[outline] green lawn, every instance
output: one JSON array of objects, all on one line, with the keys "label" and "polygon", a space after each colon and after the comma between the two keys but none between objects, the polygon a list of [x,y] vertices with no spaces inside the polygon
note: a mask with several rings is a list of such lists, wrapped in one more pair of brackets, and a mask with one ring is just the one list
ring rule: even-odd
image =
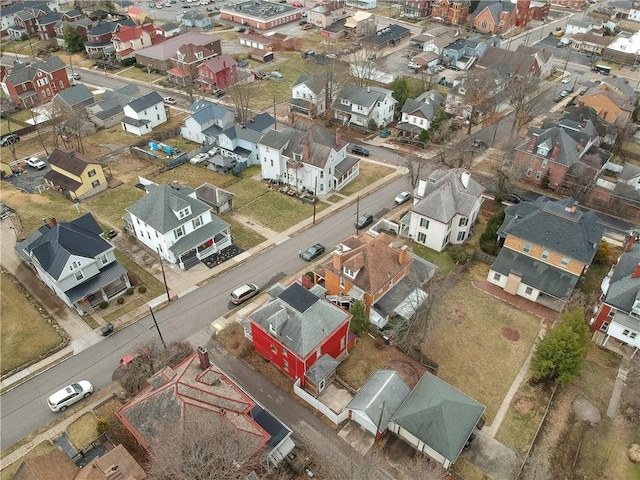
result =
[{"label": "green lawn", "polygon": [[413,253],[422,258],[434,264],[438,267],[438,274],[445,275],[452,271],[455,266],[455,264],[451,257],[446,251],[438,252],[425,246],[416,244],[413,249]]},{"label": "green lawn", "polygon": [[254,230],[246,226],[242,223],[232,217],[232,215],[226,215],[224,214],[220,217],[225,221],[230,224],[233,237],[233,243],[240,248],[246,251],[253,247],[258,245],[267,239],[265,238]]},{"label": "green lawn", "polygon": [[132,185],[124,184],[112,189],[109,189],[102,193],[84,201],[83,206],[91,211],[95,211],[96,215],[107,220],[113,225],[119,228],[123,227],[123,222],[122,218],[125,213],[125,209],[144,196],[144,192]]}]

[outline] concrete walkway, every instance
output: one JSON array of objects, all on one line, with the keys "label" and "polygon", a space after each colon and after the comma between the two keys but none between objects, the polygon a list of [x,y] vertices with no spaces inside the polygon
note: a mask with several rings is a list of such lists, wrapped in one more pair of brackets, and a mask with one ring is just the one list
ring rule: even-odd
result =
[{"label": "concrete walkway", "polygon": [[627,356],[623,356],[616,379],[606,414],[609,418],[613,418],[616,414],[623,387],[624,387],[630,366],[630,358]]}]

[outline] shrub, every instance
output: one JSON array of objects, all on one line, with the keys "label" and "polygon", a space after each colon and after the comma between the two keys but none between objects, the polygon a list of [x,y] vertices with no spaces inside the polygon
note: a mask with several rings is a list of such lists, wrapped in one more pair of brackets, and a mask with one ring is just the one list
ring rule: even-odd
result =
[{"label": "shrub", "polygon": [[454,245],[449,248],[448,253],[449,255],[456,264],[462,264],[466,262],[468,257],[467,253],[461,245]]},{"label": "shrub", "polygon": [[109,304],[107,303],[109,302],[103,301],[99,304],[99,308],[103,310],[107,308],[108,308]]},{"label": "shrub", "polygon": [[117,302],[120,305],[124,303],[124,297],[118,297]]},{"label": "shrub", "polygon": [[96,428],[99,435],[101,435],[107,432],[108,430],[109,425],[108,421],[103,418],[97,418],[96,421]]},{"label": "shrub", "polygon": [[602,241],[599,246],[594,258],[593,263],[601,265],[606,265],[610,263],[610,259],[612,255],[612,250],[610,245],[607,241]]},{"label": "shrub", "polygon": [[142,285],[138,288],[138,292],[142,294],[146,293],[147,289],[146,286]]},{"label": "shrub", "polygon": [[130,287],[126,290],[127,295],[132,295],[134,293],[134,289]]},{"label": "shrub", "polygon": [[481,250],[488,254],[495,255],[498,251],[497,232],[504,220],[505,214],[504,209],[502,211],[494,215],[488,222],[485,230],[480,237],[480,246]]}]

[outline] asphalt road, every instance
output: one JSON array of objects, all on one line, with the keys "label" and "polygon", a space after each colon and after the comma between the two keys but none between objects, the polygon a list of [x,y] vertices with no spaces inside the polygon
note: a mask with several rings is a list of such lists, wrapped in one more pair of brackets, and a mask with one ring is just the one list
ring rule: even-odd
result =
[{"label": "asphalt road", "polygon": [[[356,208],[354,204],[260,255],[253,258],[155,313],[164,338],[167,342],[182,340],[204,328],[229,310],[228,294],[238,285],[248,282],[257,283],[263,290],[293,272],[304,268],[305,263],[298,256],[298,251],[316,243],[323,243],[329,252],[348,235],[355,233]],[[1,418],[0,447],[5,449],[26,435],[54,419],[56,415],[49,410],[46,401],[50,394],[74,381],[86,379],[92,382],[97,389],[103,388],[111,382],[111,376],[120,358],[138,346],[158,339],[151,317],[147,317],[107,338],[96,345],[68,359],[1,396]],[[409,189],[406,177],[402,177],[361,199],[359,203],[361,213],[372,213],[377,219],[394,208],[393,199],[401,191]]]}]

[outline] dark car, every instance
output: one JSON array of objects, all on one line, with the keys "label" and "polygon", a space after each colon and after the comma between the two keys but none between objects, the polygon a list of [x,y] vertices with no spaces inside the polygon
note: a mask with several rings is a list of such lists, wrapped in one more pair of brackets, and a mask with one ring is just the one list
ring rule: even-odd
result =
[{"label": "dark car", "polygon": [[374,218],[373,215],[369,214],[364,214],[359,217],[355,223],[356,228],[358,229],[362,229],[366,227],[372,223]]},{"label": "dark car", "polygon": [[353,145],[351,149],[351,152],[356,154],[359,155],[366,156],[364,157],[369,156],[369,151],[365,148],[359,145]]},{"label": "dark car", "polygon": [[18,135],[14,134],[10,134],[3,136],[0,140],[0,146],[6,146],[20,141],[20,137]]},{"label": "dark car", "polygon": [[306,261],[311,261],[323,254],[325,251],[325,247],[320,244],[315,244],[300,254],[301,258]]},{"label": "dark car", "polygon": [[479,139],[474,139],[472,143],[472,147],[476,148],[481,147],[485,147],[486,145],[487,144],[483,141]]},{"label": "dark car", "polygon": [[527,201],[526,200],[525,198],[517,194],[513,193],[512,193],[508,195],[508,201],[515,204],[523,202]]}]

